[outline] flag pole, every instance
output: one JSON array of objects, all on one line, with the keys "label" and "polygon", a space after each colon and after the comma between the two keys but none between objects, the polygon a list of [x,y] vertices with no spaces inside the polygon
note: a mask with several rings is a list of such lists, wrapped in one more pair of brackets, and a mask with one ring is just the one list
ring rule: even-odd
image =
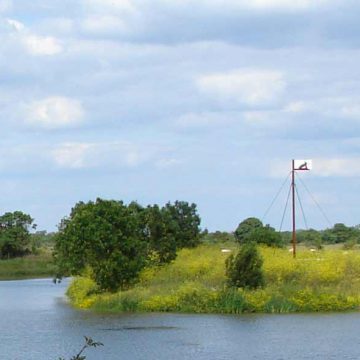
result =
[{"label": "flag pole", "polygon": [[293,257],[296,258],[296,231],[295,212],[295,160],[292,160],[292,180],[291,184],[292,192],[292,241],[293,253]]}]

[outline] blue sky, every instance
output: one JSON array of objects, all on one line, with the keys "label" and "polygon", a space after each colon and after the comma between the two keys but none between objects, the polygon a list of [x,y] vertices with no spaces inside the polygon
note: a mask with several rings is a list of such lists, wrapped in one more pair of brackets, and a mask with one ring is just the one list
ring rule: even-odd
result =
[{"label": "blue sky", "polygon": [[[313,159],[313,171],[301,175],[313,195],[333,223],[358,224],[360,161],[360,3],[352,0],[152,0],[0,0],[0,115],[2,140],[0,144],[0,196],[1,212],[19,210],[31,213],[40,229],[54,230],[62,217],[66,216],[77,201],[93,200],[97,197],[161,204],[178,199],[197,203],[203,226],[211,230],[233,230],[241,220],[252,215],[261,218],[290,169],[292,158]],[[309,227],[324,228],[329,225],[299,183],[299,187]],[[286,188],[265,220],[278,229],[286,199]],[[283,228],[289,228],[291,217],[287,214]],[[299,227],[305,225],[299,216]]]}]

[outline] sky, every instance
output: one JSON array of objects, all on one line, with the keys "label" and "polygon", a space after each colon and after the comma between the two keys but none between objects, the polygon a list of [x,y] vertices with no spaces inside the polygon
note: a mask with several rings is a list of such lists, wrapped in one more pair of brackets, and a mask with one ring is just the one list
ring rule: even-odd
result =
[{"label": "sky", "polygon": [[[298,227],[322,229],[339,222],[352,226],[359,224],[360,136],[360,2],[352,0],[31,0],[0,0],[0,120],[1,130],[0,155],[0,213],[18,210],[31,214],[40,229],[53,231],[76,203],[101,198],[138,202],[143,205],[179,200],[197,203],[203,227],[210,230],[233,231],[239,222],[253,215],[279,229],[284,214],[282,229],[290,229],[290,211],[284,212],[290,182],[285,180],[291,169],[291,159],[313,159],[313,170],[299,173],[297,186],[305,216],[305,223],[298,203]],[[265,213],[283,183],[284,185],[273,207]]]}]

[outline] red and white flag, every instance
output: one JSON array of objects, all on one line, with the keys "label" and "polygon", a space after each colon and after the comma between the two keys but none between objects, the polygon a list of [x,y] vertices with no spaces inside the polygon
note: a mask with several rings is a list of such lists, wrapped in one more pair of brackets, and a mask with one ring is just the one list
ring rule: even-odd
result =
[{"label": "red and white flag", "polygon": [[312,160],[294,160],[294,170],[303,170],[301,171],[311,170],[312,168]]}]

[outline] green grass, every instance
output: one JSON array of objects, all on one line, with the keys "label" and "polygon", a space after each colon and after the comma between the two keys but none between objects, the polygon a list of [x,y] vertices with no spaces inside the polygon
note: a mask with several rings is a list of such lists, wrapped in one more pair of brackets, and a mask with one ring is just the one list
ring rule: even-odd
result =
[{"label": "green grass", "polygon": [[55,267],[52,260],[52,255],[49,253],[43,253],[38,255],[31,255],[20,258],[11,259],[7,260],[0,260],[0,280],[12,280],[32,278],[39,278],[50,277],[54,276],[55,271]]},{"label": "green grass", "polygon": [[[75,278],[68,290],[68,295],[72,304],[80,308],[90,308],[96,311],[114,312],[131,311],[159,311],[209,313],[232,313],[255,312],[280,313],[295,312],[358,310],[360,303],[360,251],[331,248],[314,252],[304,248],[299,248],[298,255],[294,260],[288,249],[260,248],[264,259],[265,287],[257,290],[231,289],[226,287],[225,267],[224,262],[229,253],[222,253],[220,244],[206,244],[194,249],[184,249],[179,252],[176,260],[170,264],[159,268],[149,268],[142,271],[139,281],[132,289],[115,293],[100,293],[93,281],[87,278]],[[233,243],[225,247],[237,249]]]}]

